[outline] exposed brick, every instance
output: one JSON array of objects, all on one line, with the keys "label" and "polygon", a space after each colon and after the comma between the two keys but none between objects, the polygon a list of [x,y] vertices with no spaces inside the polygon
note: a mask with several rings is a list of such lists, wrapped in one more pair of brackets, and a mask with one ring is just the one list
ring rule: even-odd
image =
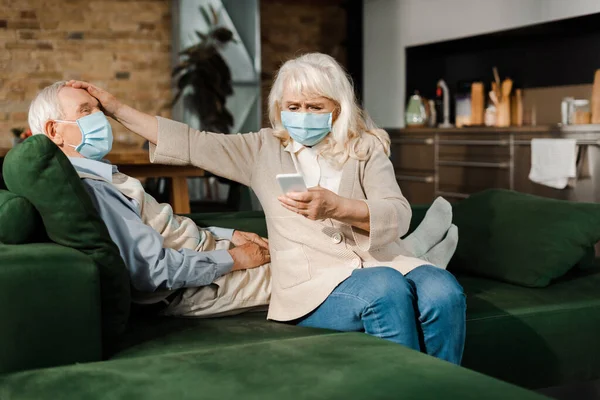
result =
[{"label": "exposed brick", "polygon": [[36,12],[32,10],[24,10],[26,11],[21,11],[20,16],[23,19],[36,19]]},{"label": "exposed brick", "polygon": [[29,49],[33,50],[38,48],[37,47],[36,43],[26,42],[6,42],[4,47],[8,50],[17,49]]},{"label": "exposed brick", "polygon": [[54,48],[54,47],[51,43],[45,42],[37,42],[37,48],[41,50],[53,50]]},{"label": "exposed brick", "polygon": [[72,71],[65,70],[63,74],[63,79],[68,80],[82,80],[82,76],[80,72]]},{"label": "exposed brick", "polygon": [[81,73],[81,80],[92,82],[92,83],[96,84],[96,82],[101,81],[112,79],[114,79],[114,78],[113,74],[109,71],[100,71],[96,72],[85,72]]},{"label": "exposed brick", "polygon": [[27,112],[13,112],[11,115],[11,120],[18,122],[27,121],[27,116],[28,116]]},{"label": "exposed brick", "polygon": [[128,72],[116,72],[115,77],[118,80],[128,80],[130,77],[130,73]]},{"label": "exposed brick", "polygon": [[[170,62],[171,24],[169,0],[143,0],[96,1],[60,0],[60,8],[49,7],[55,0],[0,0],[0,10],[8,9],[7,13],[0,12],[0,147],[6,141],[10,142],[10,135],[1,135],[12,127],[26,125],[26,114],[31,100],[40,89],[58,80],[67,79],[83,79],[108,89],[126,103],[139,107],[144,111],[169,116],[169,109],[162,109],[171,97],[170,78]],[[116,135],[123,135],[135,142],[140,140],[116,123],[114,129]]]},{"label": "exposed brick", "polygon": [[71,32],[67,34],[67,39],[74,40],[80,40],[84,38],[84,33],[82,32]]},{"label": "exposed brick", "polygon": [[41,71],[37,71],[29,74],[30,79],[31,78],[40,79],[45,79],[55,81],[61,80],[63,77],[63,73],[58,71],[46,71],[48,72]]},{"label": "exposed brick", "polygon": [[40,29],[40,25],[39,22],[35,21],[27,20],[14,20],[16,21],[9,20],[7,26],[10,29]]},{"label": "exposed brick", "polygon": [[148,30],[152,31],[155,30],[156,27],[154,23],[145,22],[141,22],[138,26],[140,30]]},{"label": "exposed brick", "polygon": [[59,25],[59,21],[57,20],[45,20],[40,23],[41,28],[45,30],[52,30],[57,29]]},{"label": "exposed brick", "polygon": [[39,37],[39,31],[18,31],[18,35],[19,39],[24,40],[38,39]]},{"label": "exposed brick", "polygon": [[269,124],[266,115],[268,94],[271,87],[274,74],[284,61],[304,53],[316,51],[331,54],[343,65],[346,59],[344,42],[346,29],[345,22],[345,11],[343,7],[343,0],[304,0],[300,2],[290,2],[286,0],[260,0],[261,26],[261,58],[262,62],[261,87],[263,102],[263,124]]},{"label": "exposed brick", "polygon": [[53,30],[43,29],[39,31],[38,30],[38,35],[39,39],[48,41],[52,41],[52,42],[60,40],[65,40],[67,37],[67,32],[59,30]]},{"label": "exposed brick", "polygon": [[111,40],[116,39],[116,37],[115,32],[114,32],[107,30],[93,30],[91,31],[87,31],[85,34],[85,39],[88,40]]},{"label": "exposed brick", "polygon": [[167,42],[168,43],[160,43],[158,48],[154,50],[157,50],[162,53],[167,53],[171,51],[171,44]]},{"label": "exposed brick", "polygon": [[57,78],[59,79],[51,80],[43,80],[38,82],[37,87],[38,90],[41,90],[55,82],[63,78]]}]

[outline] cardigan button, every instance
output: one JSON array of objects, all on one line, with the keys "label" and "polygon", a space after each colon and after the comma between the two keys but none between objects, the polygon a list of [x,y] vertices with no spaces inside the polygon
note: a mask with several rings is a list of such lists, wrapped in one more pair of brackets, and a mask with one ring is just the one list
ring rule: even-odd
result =
[{"label": "cardigan button", "polygon": [[331,238],[334,243],[337,244],[341,243],[343,241],[344,237],[343,233],[337,232],[333,234]]}]

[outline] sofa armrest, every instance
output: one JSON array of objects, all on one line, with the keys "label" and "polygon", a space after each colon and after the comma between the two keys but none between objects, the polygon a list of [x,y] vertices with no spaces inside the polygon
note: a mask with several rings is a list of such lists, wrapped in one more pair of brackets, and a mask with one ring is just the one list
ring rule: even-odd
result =
[{"label": "sofa armrest", "polygon": [[28,244],[24,245],[0,245],[0,374],[14,371],[100,360],[102,355],[101,333],[100,292],[98,272],[92,260],[82,253],[75,250],[54,244]]}]

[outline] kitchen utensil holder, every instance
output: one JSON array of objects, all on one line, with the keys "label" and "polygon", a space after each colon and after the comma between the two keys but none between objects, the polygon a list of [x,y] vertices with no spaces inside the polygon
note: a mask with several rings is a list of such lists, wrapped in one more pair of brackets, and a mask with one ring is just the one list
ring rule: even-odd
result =
[{"label": "kitchen utensil holder", "polygon": [[496,127],[509,127],[511,123],[510,117],[511,115],[510,100],[509,96],[501,98],[497,106],[496,115]]}]

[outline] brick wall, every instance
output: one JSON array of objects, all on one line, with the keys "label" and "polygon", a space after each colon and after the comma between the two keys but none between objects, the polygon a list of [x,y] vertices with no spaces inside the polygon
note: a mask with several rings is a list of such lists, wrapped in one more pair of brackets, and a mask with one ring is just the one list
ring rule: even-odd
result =
[{"label": "brick wall", "polygon": [[344,66],[346,65],[346,13],[341,0],[305,0],[293,2],[286,0],[261,0],[260,6],[261,20],[262,92],[263,104],[263,126],[270,126],[266,115],[268,111],[267,100],[274,75],[283,62],[291,58],[310,52],[319,52],[326,53],[334,57]]},{"label": "brick wall", "polygon": [[[110,1],[100,0],[0,0],[0,147],[9,145],[12,135],[9,130],[14,127],[26,127],[28,105],[40,89],[58,80],[80,79],[92,82],[109,90],[125,102],[144,111],[169,116],[169,110],[163,106],[170,101],[170,0],[143,1],[131,0]],[[117,139],[139,140],[118,124],[113,122],[113,128]]]}]

